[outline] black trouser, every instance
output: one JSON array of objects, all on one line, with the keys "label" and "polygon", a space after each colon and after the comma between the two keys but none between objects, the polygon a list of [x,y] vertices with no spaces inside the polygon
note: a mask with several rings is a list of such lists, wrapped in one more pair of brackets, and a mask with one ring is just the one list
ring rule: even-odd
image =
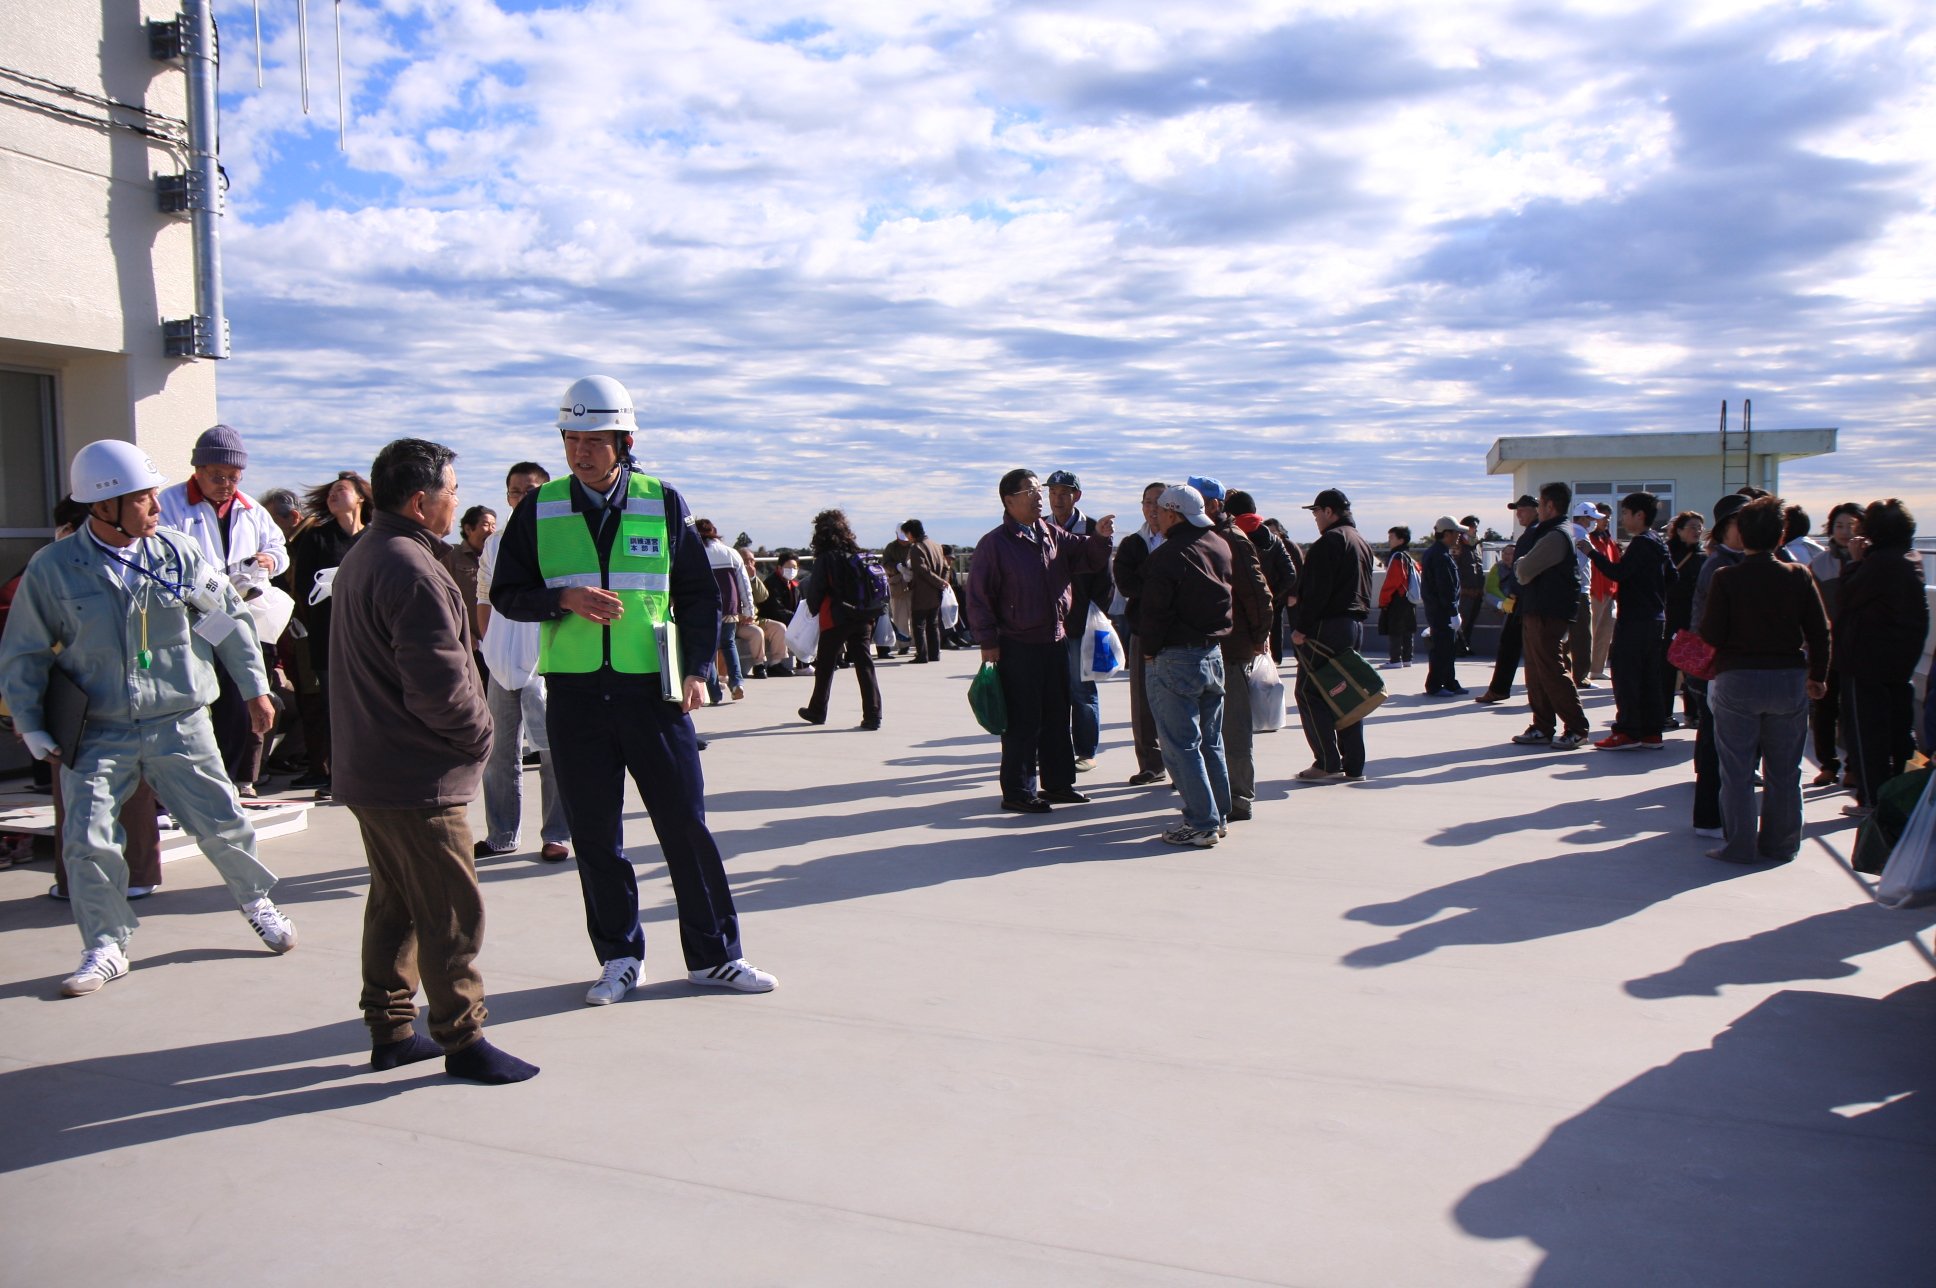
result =
[{"label": "black trouser", "polygon": [[1838,743],[1838,727],[1843,699],[1843,685],[1839,669],[1831,667],[1826,676],[1826,695],[1822,699],[1811,701],[1811,725],[1814,754],[1820,768],[1831,774],[1839,774],[1843,768]]},{"label": "black trouser", "polygon": [[1523,643],[1523,625],[1521,616],[1516,612],[1506,614],[1503,622],[1492,676],[1488,688],[1488,692],[1502,696],[1510,696],[1514,679],[1520,666]]},{"label": "black trouser", "polygon": [[1859,802],[1874,807],[1880,786],[1903,771],[1914,750],[1914,696],[1911,682],[1859,678],[1852,672],[1842,676],[1843,712],[1850,770],[1855,780],[1854,792]]},{"label": "black trouser", "polygon": [[1693,827],[1705,829],[1719,829],[1724,827],[1720,799],[1720,770],[1718,753],[1715,747],[1712,717],[1707,705],[1707,684],[1690,676],[1686,682],[1687,692],[1698,720],[1694,754],[1695,790],[1693,813]]},{"label": "black trouser", "polygon": [[[1662,728],[1673,718],[1675,698],[1680,685],[1680,675],[1678,669],[1666,658],[1677,629],[1670,627],[1663,630],[1655,664],[1660,674],[1660,691],[1662,710]],[[1692,696],[1683,698],[1684,708],[1691,720],[1694,711]]]},{"label": "black trouser", "polygon": [[1004,799],[1025,799],[1034,795],[1039,768],[1041,788],[1046,791],[1073,790],[1076,769],[1072,738],[1067,654],[1064,642],[1024,643],[1001,638],[997,668],[1002,683],[1007,713],[1006,731],[1003,735],[999,785]]},{"label": "black trouser", "polygon": [[1455,670],[1459,647],[1459,635],[1451,629],[1449,616],[1444,624],[1433,623],[1430,627],[1428,666],[1425,682],[1426,692],[1432,692],[1442,689],[1458,689]]},{"label": "black trouser", "polygon": [[1389,660],[1394,662],[1414,660],[1414,637],[1417,627],[1416,605],[1401,595],[1394,598],[1387,606],[1385,612],[1385,623],[1388,642]]},{"label": "black trouser", "polygon": [[686,969],[711,969],[741,956],[736,914],[721,855],[705,821],[703,779],[694,727],[687,716],[652,690],[610,681],[633,677],[548,676],[546,723],[552,760],[572,836],[590,938],[601,963],[625,956],[644,958],[645,938],[639,922],[637,879],[623,843],[624,782],[629,773],[650,816],[674,890]]},{"label": "black trouser", "polygon": [[830,700],[832,685],[843,651],[852,667],[860,689],[863,723],[879,723],[882,712],[881,696],[870,646],[874,625],[871,620],[837,625],[823,629],[814,661],[814,683],[807,709],[817,721],[825,721]]},{"label": "black trouser", "polygon": [[1472,639],[1484,594],[1483,589],[1462,590],[1460,597],[1460,609],[1461,625],[1458,635],[1458,646],[1461,653],[1470,653],[1472,649]]},{"label": "black trouser", "polygon": [[1628,620],[1639,615],[1616,617],[1609,655],[1616,706],[1615,730],[1637,738],[1658,737],[1662,731],[1667,703],[1661,691],[1662,673],[1660,667],[1662,624],[1659,620]]},{"label": "black trouser", "polygon": [[1577,602],[1576,614],[1566,633],[1567,668],[1576,686],[1587,679],[1591,670],[1591,657],[1593,646],[1592,602],[1589,594],[1582,593]]},{"label": "black trouser", "polygon": [[[1314,763],[1326,770],[1356,776],[1364,772],[1366,753],[1362,720],[1341,730],[1336,726],[1334,714],[1308,677],[1318,656],[1313,651],[1300,655],[1295,700],[1303,731],[1314,756]],[[1334,650],[1359,649],[1363,637],[1363,622],[1341,616],[1322,619],[1311,636]]]},{"label": "black trouser", "polygon": [[938,604],[934,609],[911,613],[911,629],[917,662],[931,662],[937,660],[941,645],[941,634],[939,620],[940,610]]},{"label": "black trouser", "polygon": [[218,683],[218,697],[209,709],[211,722],[225,771],[237,789],[253,784],[259,776],[264,737],[252,731],[248,705],[224,664],[218,660],[214,667]]}]

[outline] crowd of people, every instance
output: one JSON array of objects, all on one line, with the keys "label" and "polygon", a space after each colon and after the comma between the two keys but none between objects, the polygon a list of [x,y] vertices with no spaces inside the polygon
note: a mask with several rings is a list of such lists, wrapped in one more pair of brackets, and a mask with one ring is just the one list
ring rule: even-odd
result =
[{"label": "crowd of people", "polygon": [[[694,984],[763,993],[777,981],[746,958],[724,863],[707,824],[696,709],[747,700],[750,682],[812,677],[800,720],[826,724],[842,670],[856,679],[861,730],[884,725],[880,662],[936,663],[945,647],[973,648],[1001,691],[999,809],[1031,816],[1090,801],[1079,785],[1103,751],[1100,675],[1126,670],[1135,787],[1176,789],[1179,813],[1162,842],[1209,848],[1253,815],[1259,776],[1252,735],[1285,722],[1283,664],[1311,763],[1290,777],[1308,787],[1363,780],[1368,721],[1344,714],[1315,678],[1384,635],[1387,672],[1408,669],[1424,632],[1426,697],[1467,695],[1457,673],[1484,612],[1502,620],[1484,705],[1509,701],[1522,663],[1530,724],[1512,743],[1538,749],[1661,750],[1669,732],[1694,729],[1692,825],[1725,863],[1786,863],[1800,848],[1803,757],[1812,737],[1816,787],[1850,791],[1849,814],[1863,815],[1914,754],[1912,679],[1929,631],[1914,519],[1898,500],[1835,506],[1817,539],[1808,514],[1754,488],[1669,517],[1646,491],[1597,507],[1555,481],[1511,504],[1517,533],[1490,565],[1477,516],[1437,518],[1422,548],[1398,525],[1375,552],[1342,489],[1326,487],[1306,506],[1319,535],[1302,547],[1246,493],[1205,474],[1147,484],[1133,531],[1085,508],[1078,474],[1011,469],[996,484],[1001,516],[965,562],[911,517],[879,553],[865,548],[840,509],[815,515],[806,554],[782,547],[767,566],[632,458],[636,419],[625,387],[599,375],[573,383],[559,407],[562,473],[522,460],[506,471],[504,509],[457,506],[456,452],[410,437],[305,492],[244,493],[247,446],[227,425],[203,433],[178,484],[133,444],[93,442],[73,458],[64,532],[19,577],[0,643],[0,684],[17,734],[54,772],[61,863],[54,893],[70,900],[85,952],[60,991],[81,997],[128,973],[135,900],[159,885],[156,815],[164,808],[215,864],[255,933],[276,954],[296,947],[243,803],[279,776],[353,812],[370,866],[359,999],[379,1070],[440,1056],[453,1077],[502,1084],[538,1071],[485,1040],[478,861],[520,850],[525,769],[538,769],[540,862],[576,861],[590,946],[600,969],[585,1002],[617,1002],[643,978],[646,945],[622,825],[626,776],[643,798],[675,890],[683,967]],[[1607,681],[1615,693],[1612,729],[1594,740],[1578,692]],[[472,836],[467,807],[483,792],[485,834]],[[418,991],[428,1000],[428,1037],[416,1031]]]}]

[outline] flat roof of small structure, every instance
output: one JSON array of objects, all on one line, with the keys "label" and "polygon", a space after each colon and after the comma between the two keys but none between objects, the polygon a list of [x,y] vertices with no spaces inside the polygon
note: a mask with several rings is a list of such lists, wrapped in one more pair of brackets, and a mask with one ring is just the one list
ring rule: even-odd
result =
[{"label": "flat roof of small structure", "polygon": [[[1673,432],[1627,432],[1503,437],[1495,440],[1487,456],[1488,474],[1508,473],[1521,464],[1533,461],[1593,460],[1622,457],[1701,457],[1719,455],[1721,448],[1718,431],[1681,431]],[[1754,456],[1773,456],[1785,460],[1828,454],[1836,449],[1837,428],[1804,428],[1753,431],[1751,445]]]}]

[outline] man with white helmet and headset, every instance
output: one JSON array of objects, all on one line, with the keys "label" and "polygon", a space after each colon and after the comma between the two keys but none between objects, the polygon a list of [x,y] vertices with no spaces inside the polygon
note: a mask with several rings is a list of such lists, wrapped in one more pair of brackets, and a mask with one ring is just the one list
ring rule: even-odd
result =
[{"label": "man with white helmet and headset", "polygon": [[[127,946],[137,921],[126,898],[128,873],[118,812],[144,777],[218,870],[257,935],[277,954],[296,946],[296,930],[267,897],[277,879],[255,858],[256,836],[224,771],[207,710],[217,692],[214,657],[229,671],[258,732],[268,729],[274,714],[254,623],[227,578],[185,536],[160,532],[158,490],[166,482],[144,450],[124,441],[99,441],[80,448],[71,465],[71,495],[90,515],[79,531],[36,552],[23,576],[0,647],[0,682],[21,736],[36,758],[57,761],[67,808],[61,839],[73,910],[86,948],[79,969],[60,984],[64,996],[90,994],[128,971]],[[77,686],[87,703],[80,733],[64,755],[46,707],[50,682]]]},{"label": "man with white helmet and headset", "polygon": [[506,619],[542,622],[539,666],[547,688],[546,724],[556,777],[570,825],[592,943],[601,963],[601,975],[585,996],[591,1006],[620,1001],[640,980],[644,950],[635,871],[622,846],[623,782],[629,772],[649,813],[674,888],[687,976],[695,984],[752,992],[771,991],[776,980],[741,957],[737,917],[718,848],[706,824],[697,737],[688,714],[703,704],[718,632],[719,598],[706,553],[681,494],[638,469],[630,455],[637,429],[630,394],[610,376],[588,376],[566,390],[558,420],[570,473],[525,496],[504,525],[490,591],[490,607]]}]

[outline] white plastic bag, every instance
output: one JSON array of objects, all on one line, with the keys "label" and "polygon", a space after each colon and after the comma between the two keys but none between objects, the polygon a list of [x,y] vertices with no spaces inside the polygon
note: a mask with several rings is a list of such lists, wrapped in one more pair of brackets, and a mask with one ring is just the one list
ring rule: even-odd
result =
[{"label": "white plastic bag", "polygon": [[1249,687],[1253,733],[1273,732],[1282,728],[1286,717],[1286,689],[1275,662],[1266,654],[1255,659],[1248,672],[1247,681]]},{"label": "white plastic bag", "polygon": [[803,600],[797,606],[785,631],[788,648],[794,655],[802,660],[811,662],[816,655],[820,634],[818,617]]},{"label": "white plastic bag", "polygon": [[897,638],[896,630],[889,615],[884,611],[875,621],[872,638],[873,645],[878,648],[891,648],[895,645]]},{"label": "white plastic bag", "polygon": [[941,626],[948,630],[953,630],[959,621],[960,609],[952,585],[943,588],[939,609],[939,618]]},{"label": "white plastic bag", "polygon": [[265,645],[274,645],[288,625],[295,608],[294,599],[278,588],[269,584],[254,598],[244,602],[254,620],[260,642]]},{"label": "white plastic bag", "polygon": [[1874,893],[1877,902],[1888,908],[1907,909],[1936,903],[1936,775],[1932,775],[1883,869]]},{"label": "white plastic bag", "polygon": [[338,570],[335,566],[319,570],[315,575],[308,597],[308,604],[313,607],[330,598],[332,593],[334,579]]},{"label": "white plastic bag", "polygon": [[1090,604],[1088,612],[1081,657],[1080,678],[1085,681],[1094,680],[1124,670],[1126,666],[1126,654],[1113,626],[1098,606]]}]

